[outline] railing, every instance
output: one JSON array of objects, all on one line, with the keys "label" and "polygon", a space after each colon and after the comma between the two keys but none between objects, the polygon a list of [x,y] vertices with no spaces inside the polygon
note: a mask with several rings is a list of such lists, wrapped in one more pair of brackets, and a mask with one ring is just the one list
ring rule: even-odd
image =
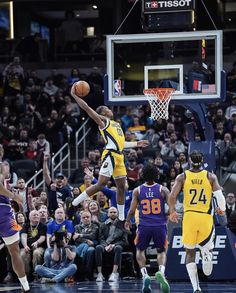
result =
[{"label": "railing", "polygon": [[[59,168],[60,172],[62,173],[63,167],[63,163],[68,157],[67,164],[68,170],[68,174],[67,176],[69,179],[70,175],[71,163],[70,158],[70,148],[69,143],[65,143],[52,158],[51,173],[51,178],[54,179],[55,171]],[[59,161],[60,162],[56,163],[56,160],[59,156]],[[65,155],[64,153],[64,149],[65,150],[67,151]]]},{"label": "railing", "polygon": [[[65,160],[68,159],[68,177],[70,177],[70,148],[68,143],[65,143],[52,158],[51,171],[51,178],[54,179],[54,174],[58,167],[60,171],[61,173],[62,171],[62,165]],[[26,186],[28,186],[33,183],[34,188],[37,189],[41,187],[45,190],[45,182],[43,174],[43,169],[39,169],[41,170],[36,171],[35,175],[29,179],[26,183]],[[56,166],[55,160],[56,160],[59,155],[59,162]],[[65,148],[67,151],[67,153],[65,155],[64,152]],[[40,174],[42,178],[40,179]],[[39,179],[40,181],[38,182]]]},{"label": "railing", "polygon": [[41,187],[42,185],[43,187],[44,191],[45,189],[45,181],[43,177],[42,178],[42,180],[38,183],[37,184],[37,180],[40,174],[42,174],[41,176],[43,176],[43,170],[44,169],[39,169],[41,170],[36,171],[35,175],[30,178],[26,183],[26,186],[30,186],[33,182],[33,185],[34,189],[37,189]]},{"label": "railing", "polygon": [[[67,168],[68,166],[68,178],[70,177],[71,167],[70,148],[69,143],[67,143],[61,147],[56,154],[52,157],[51,174],[51,178],[54,179],[55,172],[59,167],[59,172],[63,172],[63,162],[68,161]],[[90,132],[91,128],[86,129],[86,126],[89,120],[89,117],[81,126],[77,131],[75,135],[75,148],[76,164],[76,168],[78,168],[78,147],[83,141],[83,155],[85,158],[86,152],[86,135]],[[36,171],[35,175],[30,178],[26,183],[27,186],[33,184],[34,188],[37,189],[41,187],[45,188],[45,181],[43,177],[43,169],[39,169],[41,170]],[[82,136],[79,140],[78,137],[82,130]],[[56,162],[58,158],[59,156],[59,161],[57,164]]]},{"label": "railing", "polygon": [[[220,169],[221,171],[221,185],[224,186],[225,186],[230,179],[232,175],[232,174],[236,174],[236,161],[234,161],[227,167],[222,167],[222,165]],[[234,187],[232,187],[232,190],[234,190]]]},{"label": "railing", "polygon": [[[86,125],[88,124],[89,119],[88,117],[85,121],[77,131],[75,135],[75,154],[76,164],[76,168],[78,168],[78,156],[79,152],[78,147],[81,143],[82,141],[83,143],[83,157],[87,156],[86,155],[86,137],[89,132],[90,132],[91,128],[86,129]],[[82,136],[79,140],[79,135],[81,132],[82,130]]]}]

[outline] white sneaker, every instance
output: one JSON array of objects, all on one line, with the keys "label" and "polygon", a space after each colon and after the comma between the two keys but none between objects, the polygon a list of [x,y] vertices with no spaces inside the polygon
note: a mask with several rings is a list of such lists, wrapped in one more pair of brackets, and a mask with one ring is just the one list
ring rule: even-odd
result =
[{"label": "white sneaker", "polygon": [[211,275],[213,269],[212,256],[212,252],[208,251],[210,250],[203,249],[202,251],[201,249],[202,263],[202,268],[205,275],[207,276]]},{"label": "white sneaker", "polygon": [[111,282],[117,282],[119,278],[119,273],[112,273],[109,278],[108,281]]},{"label": "white sneaker", "polygon": [[96,280],[96,282],[103,282],[105,278],[103,277],[102,273],[98,273]]}]

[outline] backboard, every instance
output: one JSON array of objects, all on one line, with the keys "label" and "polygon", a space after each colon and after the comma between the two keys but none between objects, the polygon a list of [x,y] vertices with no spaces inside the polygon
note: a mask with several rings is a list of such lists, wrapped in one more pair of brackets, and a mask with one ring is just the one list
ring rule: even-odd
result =
[{"label": "backboard", "polygon": [[172,87],[176,89],[171,101],[178,104],[185,103],[197,102],[201,103],[217,101],[224,99],[226,91],[225,86],[225,74],[223,70],[222,51],[222,31],[192,31],[190,32],[160,33],[128,35],[111,35],[107,36],[107,75],[105,78],[105,103],[113,105],[132,104],[142,104],[147,101],[142,91],[147,88]]}]

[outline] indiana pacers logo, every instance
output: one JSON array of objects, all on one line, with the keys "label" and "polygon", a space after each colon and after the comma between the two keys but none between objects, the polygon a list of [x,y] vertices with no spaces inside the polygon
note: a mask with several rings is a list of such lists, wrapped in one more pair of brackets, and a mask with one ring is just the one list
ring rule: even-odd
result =
[{"label": "indiana pacers logo", "polygon": [[103,166],[103,168],[107,168],[108,166],[108,162],[105,162]]}]

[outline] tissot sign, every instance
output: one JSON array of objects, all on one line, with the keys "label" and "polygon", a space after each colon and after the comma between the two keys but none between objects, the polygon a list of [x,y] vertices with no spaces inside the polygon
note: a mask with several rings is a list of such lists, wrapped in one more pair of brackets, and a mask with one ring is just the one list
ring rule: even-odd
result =
[{"label": "tissot sign", "polygon": [[166,12],[185,11],[189,11],[194,10],[195,6],[195,0],[156,0],[158,1],[143,0],[143,12],[146,13],[151,13]]}]

